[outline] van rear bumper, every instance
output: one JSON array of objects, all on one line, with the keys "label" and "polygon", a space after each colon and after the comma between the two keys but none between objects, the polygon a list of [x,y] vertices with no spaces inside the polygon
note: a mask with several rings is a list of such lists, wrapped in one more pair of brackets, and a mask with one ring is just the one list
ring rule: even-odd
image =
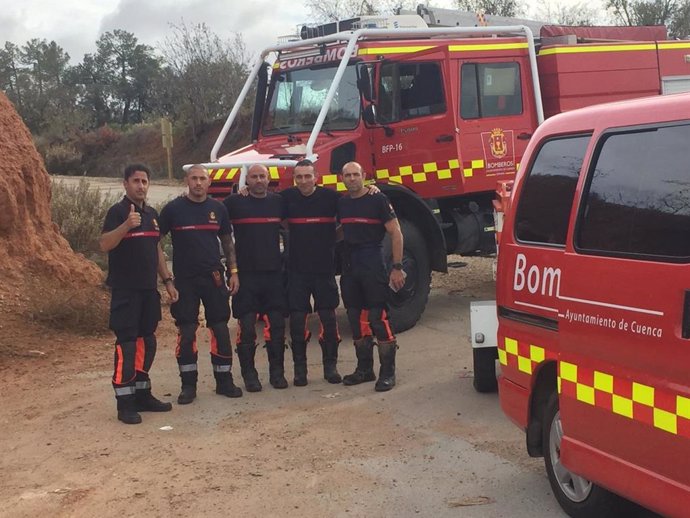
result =
[{"label": "van rear bumper", "polygon": [[529,414],[529,389],[521,386],[509,380],[504,375],[500,375],[498,380],[499,386],[499,398],[501,407],[506,416],[524,431],[527,427]]}]

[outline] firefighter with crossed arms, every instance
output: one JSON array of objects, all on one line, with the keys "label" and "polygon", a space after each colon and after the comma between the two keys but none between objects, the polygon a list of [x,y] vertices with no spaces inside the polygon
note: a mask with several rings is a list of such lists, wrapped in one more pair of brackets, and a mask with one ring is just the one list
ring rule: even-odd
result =
[{"label": "firefighter with crossed arms", "polygon": [[[196,342],[200,302],[204,305],[206,323],[210,333],[210,352],[217,394],[233,398],[242,397],[242,390],[234,384],[231,371],[232,363],[232,352],[228,324],[230,316],[229,296],[237,293],[239,286],[235,253],[227,211],[221,202],[208,197],[210,181],[207,169],[200,165],[194,165],[187,170],[185,180],[188,190],[187,194],[170,202],[162,209],[160,218],[161,234],[171,233],[173,248],[173,270],[180,300],[171,305],[171,313],[178,328],[178,339],[176,355],[181,381],[181,391],[178,397],[178,404],[189,404],[196,398],[198,374],[197,366],[198,354]],[[226,258],[229,274],[227,282],[218,244],[219,239]]]},{"label": "firefighter with crossed arms", "polygon": [[159,242],[160,236],[157,211],[145,203],[149,186],[150,170],[142,164],[127,165],[124,171],[124,181],[125,197],[108,210],[99,243],[101,250],[108,253],[109,263],[107,282],[112,291],[109,324],[116,336],[114,360],[114,373],[112,381],[117,403],[118,419],[127,424],[141,424],[140,411],[166,412],[172,410],[172,405],[160,401],[152,395],[149,373],[156,353],[157,345],[155,333],[161,314],[160,296],[157,289],[156,272],[161,277],[171,302],[177,301],[178,294],[169,271]]}]

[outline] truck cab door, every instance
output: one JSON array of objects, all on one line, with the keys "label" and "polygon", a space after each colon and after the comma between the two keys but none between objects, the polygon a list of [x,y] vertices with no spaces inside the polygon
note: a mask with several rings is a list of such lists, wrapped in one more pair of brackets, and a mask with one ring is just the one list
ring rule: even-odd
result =
[{"label": "truck cab door", "polygon": [[448,48],[441,46],[414,53],[401,59],[386,59],[379,63],[377,72],[376,121],[370,125],[374,170],[378,181],[407,186],[425,199],[440,196],[439,186],[445,185],[448,190],[454,190],[453,178],[459,173],[455,125],[450,92]]},{"label": "truck cab door", "polygon": [[500,57],[475,57],[458,60],[459,93],[458,120],[460,151],[462,159],[464,192],[479,192],[494,190],[497,180],[513,179],[530,137],[537,125],[529,64],[527,53],[507,54]]}]

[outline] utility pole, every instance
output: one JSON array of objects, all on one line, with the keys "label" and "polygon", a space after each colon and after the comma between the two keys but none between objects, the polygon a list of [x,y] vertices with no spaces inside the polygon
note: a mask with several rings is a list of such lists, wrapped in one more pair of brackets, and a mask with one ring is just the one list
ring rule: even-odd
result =
[{"label": "utility pole", "polygon": [[173,138],[172,125],[170,121],[165,118],[161,118],[161,123],[162,145],[166,150],[167,162],[167,168],[168,178],[173,179],[172,158]]}]

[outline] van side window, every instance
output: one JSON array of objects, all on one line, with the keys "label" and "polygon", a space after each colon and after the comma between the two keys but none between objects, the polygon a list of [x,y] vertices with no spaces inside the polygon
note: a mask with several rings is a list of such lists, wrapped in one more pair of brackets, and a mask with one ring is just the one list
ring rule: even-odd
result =
[{"label": "van side window", "polygon": [[542,145],[533,162],[521,191],[516,213],[515,226],[515,235],[518,241],[555,245],[565,245],[572,204],[580,170],[591,135],[587,134],[548,140]]},{"label": "van side window", "polygon": [[463,119],[471,119],[512,115],[520,115],[523,110],[519,63],[511,62],[509,63],[466,63],[461,66],[461,74],[460,114]]},{"label": "van side window", "polygon": [[390,123],[429,115],[445,113],[446,107],[441,70],[438,63],[418,63],[386,63],[381,67],[378,96],[378,113],[379,121],[383,123]]},{"label": "van side window", "polygon": [[687,154],[690,140],[690,124],[665,126],[624,132],[617,131],[604,136],[598,146],[583,197],[583,206],[580,211],[575,243],[578,250],[604,255],[681,262],[690,262],[690,167]]}]

